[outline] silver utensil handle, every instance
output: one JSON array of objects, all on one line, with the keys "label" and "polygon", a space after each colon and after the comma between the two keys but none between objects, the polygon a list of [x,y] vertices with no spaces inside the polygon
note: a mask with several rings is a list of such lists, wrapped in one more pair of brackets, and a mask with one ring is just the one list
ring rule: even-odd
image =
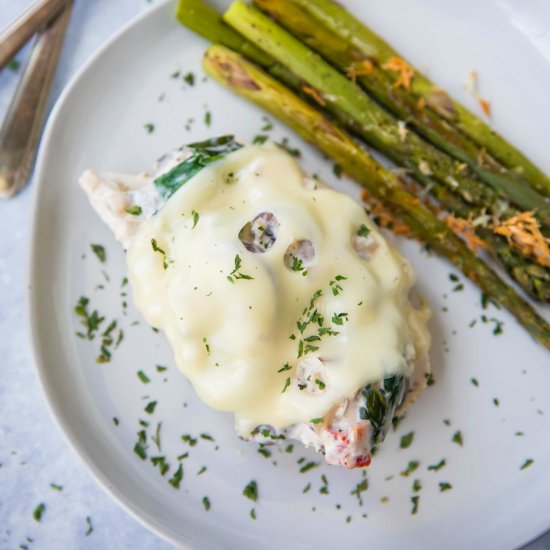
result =
[{"label": "silver utensil handle", "polygon": [[31,37],[53,17],[58,12],[65,2],[65,0],[40,0],[33,5],[11,25],[4,31],[0,35],[0,70],[4,67]]},{"label": "silver utensil handle", "polygon": [[9,198],[24,186],[29,177],[42,124],[50,88],[55,72],[72,6],[72,0],[68,0],[64,8],[39,32],[4,120],[0,133],[0,198]]}]

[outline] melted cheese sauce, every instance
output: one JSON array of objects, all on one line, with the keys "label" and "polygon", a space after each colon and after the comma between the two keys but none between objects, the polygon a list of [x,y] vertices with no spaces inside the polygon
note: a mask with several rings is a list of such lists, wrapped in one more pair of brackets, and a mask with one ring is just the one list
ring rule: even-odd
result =
[{"label": "melted cheese sauce", "polygon": [[[289,154],[270,144],[246,147],[209,166],[180,188],[156,215],[144,222],[131,242],[127,256],[129,275],[136,305],[150,324],[164,331],[174,351],[176,363],[205,403],[216,409],[235,412],[238,432],[248,435],[257,425],[271,425],[278,429],[320,418],[344,399],[351,399],[361,387],[393,374],[411,375],[415,357],[424,354],[429,344],[425,309],[415,309],[409,301],[409,291],[415,280],[410,264],[383,238],[360,205],[348,196],[323,187],[315,189]],[[278,223],[275,242],[263,252],[249,250],[239,238],[242,228],[263,213],[271,213]],[[288,263],[288,251],[305,239],[312,244],[307,261]],[[357,243],[357,232],[363,224],[369,229],[367,252]]]}]

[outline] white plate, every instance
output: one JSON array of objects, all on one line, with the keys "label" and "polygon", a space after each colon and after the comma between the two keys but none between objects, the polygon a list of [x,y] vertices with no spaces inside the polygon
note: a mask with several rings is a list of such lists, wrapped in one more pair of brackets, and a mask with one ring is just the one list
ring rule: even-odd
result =
[{"label": "white plate", "polygon": [[[504,335],[494,337],[491,324],[482,324],[479,291],[466,281],[463,292],[453,292],[449,264],[421,253],[414,243],[399,243],[417,269],[420,288],[433,305],[433,361],[437,382],[420,399],[396,433],[391,433],[368,471],[369,487],[362,506],[350,492],[362,478],[362,472],[320,466],[301,475],[298,459],[318,460],[314,453],[295,447],[291,454],[275,449],[270,460],[258,454],[255,445],[239,441],[232,430],[232,416],[209,410],[196,399],[188,382],[171,365],[165,373],[156,372],[155,364],[172,364],[169,350],[162,336],[144,325],[130,326],[139,316],[131,305],[123,316],[120,284],[125,272],[123,252],[94,213],[75,182],[84,168],[137,172],[148,169],[161,153],[180,144],[231,131],[247,141],[260,130],[263,113],[215,84],[201,81],[200,58],[206,44],[173,20],[174,4],[166,3],[137,19],[100,51],[77,76],[60,99],[49,121],[38,165],[30,299],[33,338],[39,375],[51,408],[71,445],[114,498],[146,525],[172,542],[193,548],[335,548],[345,540],[349,548],[512,548],[523,544],[549,527],[550,491],[550,413],[547,405],[550,371],[548,352],[537,346],[509,315],[493,308],[484,313],[504,321]],[[481,73],[482,94],[492,100],[497,126],[550,171],[545,139],[550,115],[547,92],[550,87],[549,4],[506,1],[398,0],[386,2],[345,2],[360,16],[371,23],[454,94],[469,102],[461,83],[474,67]],[[92,306],[124,327],[125,338],[109,364],[96,364],[99,343],[77,339],[78,321],[72,310],[81,294],[90,297]],[[173,466],[166,478],[132,451],[140,418],[151,421],[150,435],[162,420],[162,452]],[[286,135],[303,150],[303,166],[356,197],[359,189],[351,182],[335,181],[329,163],[285,129],[276,125],[275,137]],[[180,491],[166,482],[174,471],[175,457],[188,450]],[[244,487],[252,478],[259,483],[259,500],[255,504],[241,495]],[[211,433],[216,443],[202,439],[192,448],[179,438],[185,434]],[[419,513],[411,515],[412,480],[421,480]],[[90,251],[90,243],[103,243],[109,258],[103,267]],[[198,82],[190,89],[171,74],[194,71]],[[399,449],[400,435],[415,430],[414,443],[406,450]],[[412,459],[421,465],[409,478],[398,475]],[[444,457],[448,465],[437,473],[426,469]],[[320,494],[321,475],[327,475],[330,495]],[[159,400],[153,416],[142,410],[151,400]],[[464,447],[450,441],[457,430],[463,433]],[[135,375],[141,369],[152,379],[146,386]],[[202,122],[206,110],[213,114],[210,129]],[[454,489],[440,493],[439,482],[450,482]],[[529,469],[519,470],[528,457],[535,461]],[[203,510],[203,496],[210,498],[211,511]],[[195,118],[191,132],[184,129],[188,118]],[[156,127],[150,135],[143,127],[150,122]],[[196,476],[203,464],[208,471]],[[257,520],[248,516],[255,507]]]}]

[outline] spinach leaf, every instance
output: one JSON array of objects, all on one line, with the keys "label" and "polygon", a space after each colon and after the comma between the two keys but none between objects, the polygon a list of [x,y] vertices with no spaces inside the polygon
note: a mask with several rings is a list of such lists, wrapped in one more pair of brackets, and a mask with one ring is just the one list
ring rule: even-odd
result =
[{"label": "spinach leaf", "polygon": [[154,182],[160,193],[163,198],[167,199],[174,194],[177,190],[202,169],[209,164],[224,157],[230,153],[242,147],[242,145],[236,142],[233,135],[226,135],[186,145],[185,149],[190,150],[192,154],[186,159],[167,172],[155,179]]}]

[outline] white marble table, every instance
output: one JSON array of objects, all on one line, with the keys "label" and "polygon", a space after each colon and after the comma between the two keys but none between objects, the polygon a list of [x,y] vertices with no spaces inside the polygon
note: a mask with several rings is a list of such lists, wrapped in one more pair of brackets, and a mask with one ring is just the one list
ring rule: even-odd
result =
[{"label": "white marble table", "polygon": [[[116,549],[131,548],[160,550],[171,547],[144,528],[117,505],[95,482],[67,445],[48,413],[33,367],[26,318],[26,294],[31,191],[28,187],[14,199],[0,203],[0,549],[24,547],[42,549]],[[146,0],[76,0],[50,103],[54,102],[71,77],[97,47],[134,16],[150,7],[151,2]],[[18,76],[16,72],[6,69],[0,73],[0,118],[4,114]],[[0,29],[5,26],[33,0],[0,0]],[[529,546],[529,550],[550,549],[550,534]],[[40,524],[33,519],[33,511],[41,501],[47,505]],[[88,535],[87,516],[91,521],[94,530]],[[61,491],[51,488],[52,483],[63,487]]]}]

